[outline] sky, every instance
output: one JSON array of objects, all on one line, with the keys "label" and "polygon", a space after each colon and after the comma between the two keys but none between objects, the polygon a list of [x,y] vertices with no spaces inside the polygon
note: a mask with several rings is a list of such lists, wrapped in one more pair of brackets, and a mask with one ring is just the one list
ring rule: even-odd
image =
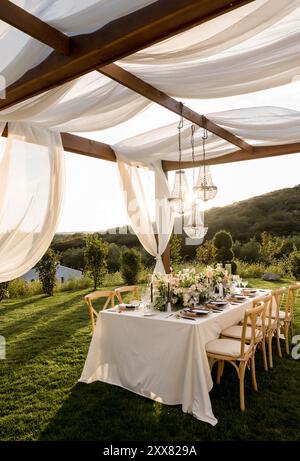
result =
[{"label": "sky", "polygon": [[[116,163],[85,157],[76,154],[66,153],[66,192],[58,232],[97,231],[123,225],[128,223],[123,196],[119,183]],[[219,189],[216,198],[206,203],[203,209],[219,206],[223,206],[255,196],[287,187],[292,187],[300,183],[300,154],[293,154],[284,156],[212,166],[211,170],[214,182]],[[280,106],[300,111],[300,81],[296,80],[288,85],[255,93],[211,100],[188,100],[182,101],[187,106],[202,114],[206,114],[238,108],[261,106]],[[177,121],[178,116],[154,104],[151,107],[124,123],[112,128],[100,132],[84,133],[75,133],[80,135],[106,143],[112,144],[140,133]],[[187,174],[191,184],[192,173],[190,169]],[[172,186],[173,174],[169,174],[169,181]]]}]

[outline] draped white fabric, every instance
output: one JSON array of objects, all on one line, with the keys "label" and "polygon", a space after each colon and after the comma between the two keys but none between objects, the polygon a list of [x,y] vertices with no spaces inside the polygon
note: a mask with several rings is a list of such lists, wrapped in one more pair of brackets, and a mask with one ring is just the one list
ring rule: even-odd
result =
[{"label": "draped white fabric", "polygon": [[[156,227],[153,224],[147,199],[145,189],[145,185],[146,175],[149,174],[149,168],[145,168],[141,166],[130,165],[125,161],[118,157],[118,167],[121,184],[125,199],[128,217],[132,228],[146,251],[156,258],[155,272],[164,274],[165,270],[162,260],[162,255],[170,238],[173,227],[173,215],[167,199],[169,195],[168,183],[165,175],[162,170],[160,162],[149,165],[154,172],[155,178],[155,195],[152,199],[155,203]],[[154,235],[157,234],[157,241]]]},{"label": "draped white fabric", "polygon": [[127,120],[143,110],[150,105],[149,100],[120,85],[116,85],[112,80],[95,71],[62,86],[32,98],[0,112],[0,120],[25,120],[29,123],[45,127],[49,127],[53,130],[62,132],[93,131],[109,128]]},{"label": "draped white fabric", "polygon": [[300,0],[290,1],[272,0],[265,2],[257,1],[252,5],[242,8],[166,41],[157,46],[133,55],[119,62],[123,67],[144,80],[173,96],[188,98],[215,98],[252,92],[289,83],[300,74],[300,65],[298,59],[300,48]]},{"label": "draped white fabric", "polygon": [[[252,3],[126,58],[119,63],[132,72],[161,89],[177,97],[200,98],[220,97],[255,91],[286,83],[299,75],[300,69],[298,58],[300,47],[300,0],[257,0]],[[35,109],[34,122],[47,124],[50,117],[51,126],[63,131],[92,131],[110,127],[125,120],[149,105],[149,101],[96,73],[91,76],[81,77],[74,87],[68,84],[63,86],[69,91],[59,107],[48,104],[48,110],[42,109],[39,117],[39,112]],[[21,5],[67,34],[90,32],[100,26],[127,13],[148,5],[154,1],[138,0],[125,1],[115,0],[91,0],[83,3],[70,0],[58,1],[24,0]],[[0,72],[6,80],[7,86],[43,59],[50,49],[9,26],[1,22],[0,29],[0,51],[1,57]],[[29,99],[22,107],[23,109],[33,104]],[[39,108],[39,96],[33,101]]]},{"label": "draped white fabric", "polygon": [[[0,123],[9,121],[10,134],[1,158],[1,198],[0,219],[2,245],[3,277],[13,278],[25,270],[22,257],[32,265],[38,260],[54,232],[63,190],[63,162],[59,132],[94,131],[112,127],[143,111],[151,102],[95,71],[76,80],[0,112]],[[180,98],[214,98],[251,92],[287,83],[300,75],[300,0],[257,0],[245,6],[133,55],[121,61],[120,65],[167,93]],[[135,199],[140,210],[142,226],[137,233],[146,249],[157,258],[157,268],[161,263],[161,255],[169,238],[172,218],[166,198],[168,192],[167,183],[160,166],[160,160],[178,160],[176,124],[172,124],[115,145],[121,178],[130,200]],[[87,0],[83,2],[72,0],[15,0],[16,3],[68,35],[92,32],[107,23],[154,2],[150,0]],[[300,142],[299,133],[300,118],[298,112],[279,108],[252,108],[212,114],[208,117],[240,136],[258,145]],[[49,55],[51,49],[1,21],[0,28],[0,72],[8,86]],[[149,210],[146,205],[141,178],[141,168],[137,168],[137,164],[149,166],[156,173],[156,197],[165,198],[164,211],[156,214],[156,230],[152,226]],[[239,149],[211,134],[207,144],[207,157],[212,158],[228,154]],[[39,210],[35,202],[33,175],[29,176],[27,163],[31,157],[28,146],[32,146],[32,154],[40,149],[41,155],[33,168],[41,197]],[[190,160],[190,123],[183,130],[183,160]],[[21,196],[28,197],[27,206],[23,197],[16,207],[11,207],[15,189],[28,191]],[[13,184],[11,172],[22,143],[25,153],[15,170]],[[201,130],[196,129],[196,159],[201,155]],[[11,258],[18,270],[14,271],[9,261],[9,250],[14,255],[17,248],[21,259]],[[132,224],[136,218],[136,213],[129,211]],[[56,209],[49,212],[49,203],[58,205]],[[12,244],[19,241],[21,233],[24,245],[20,251],[21,243]],[[44,175],[48,178],[43,184],[38,181]],[[159,236],[158,249],[154,235],[155,231]],[[29,215],[33,224],[30,228]],[[29,233],[35,244],[30,242]],[[55,172],[53,179],[48,176]]]},{"label": "draped white fabric", "polygon": [[[93,31],[103,26],[109,22],[119,18],[149,4],[154,2],[154,0],[86,0],[82,1],[74,0],[16,0],[13,2],[69,36],[88,33]],[[0,54],[1,58],[0,67],[0,74],[4,75],[7,85],[9,85],[18,79],[27,71],[38,64],[50,54],[53,50],[47,46],[3,22],[0,22]]]},{"label": "draped white fabric", "polygon": [[[295,143],[300,142],[300,112],[279,107],[254,107],[209,114],[205,116],[238,136],[256,145],[273,145]],[[134,164],[150,164],[155,160],[178,160],[178,142],[177,123],[173,123],[125,140],[113,146],[116,153],[120,156],[125,157]],[[240,149],[210,133],[206,145],[206,159],[213,159],[233,152]],[[191,123],[185,122],[182,132],[182,161],[191,161]],[[203,130],[196,126],[195,137],[195,148],[196,160],[200,160],[202,156],[202,138]]]},{"label": "draped white fabric", "polygon": [[[36,264],[48,248],[55,233],[60,213],[64,187],[64,154],[59,133],[34,127],[24,123],[17,123],[11,122],[8,128],[9,134],[7,140],[2,139],[0,157],[0,282],[12,280],[22,275]],[[2,130],[6,124],[2,123]]]}]

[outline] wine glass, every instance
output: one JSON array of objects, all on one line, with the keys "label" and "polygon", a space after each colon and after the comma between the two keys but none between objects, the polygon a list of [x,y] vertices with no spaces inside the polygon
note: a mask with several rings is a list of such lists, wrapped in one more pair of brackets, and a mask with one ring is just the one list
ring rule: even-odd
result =
[{"label": "wine glass", "polygon": [[143,287],[141,291],[141,309],[144,311],[149,311],[151,307],[151,295],[149,286],[145,286],[147,287]]},{"label": "wine glass", "polygon": [[242,286],[244,289],[247,287],[248,283],[249,282],[245,280],[241,280]]},{"label": "wine glass", "polygon": [[194,292],[192,296],[193,300],[193,305],[194,307],[198,305],[199,303],[199,293],[195,292]]}]

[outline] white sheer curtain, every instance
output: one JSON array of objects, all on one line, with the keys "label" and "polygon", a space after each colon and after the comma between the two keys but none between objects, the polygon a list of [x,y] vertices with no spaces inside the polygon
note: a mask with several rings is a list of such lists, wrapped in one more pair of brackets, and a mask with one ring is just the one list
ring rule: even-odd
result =
[{"label": "white sheer curtain", "polygon": [[[50,245],[56,229],[60,213],[64,189],[64,154],[60,134],[28,125],[24,123],[13,122],[8,124],[8,140],[1,139],[0,162],[0,282],[12,280],[24,274],[38,262]],[[5,124],[1,122],[0,126],[2,135]]]},{"label": "white sheer curtain", "polygon": [[[162,255],[165,250],[173,229],[173,215],[167,199],[169,195],[168,182],[161,166],[161,162],[155,162],[147,168],[134,164],[128,164],[121,156],[117,162],[122,189],[124,192],[124,196],[129,220],[133,230],[148,253],[155,257],[156,261],[154,272],[164,274],[165,270],[162,259]],[[145,190],[145,183],[143,179],[145,172],[150,169],[154,171],[155,179],[155,198],[153,195],[153,201],[155,200],[156,227],[152,221],[150,209],[146,194],[149,194],[149,190]],[[154,235],[157,234],[157,241]]]}]

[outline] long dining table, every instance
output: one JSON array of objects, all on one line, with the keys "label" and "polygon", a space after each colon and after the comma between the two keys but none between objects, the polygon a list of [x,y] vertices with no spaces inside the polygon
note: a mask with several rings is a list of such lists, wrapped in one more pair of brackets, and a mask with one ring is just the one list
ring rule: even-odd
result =
[{"label": "long dining table", "polygon": [[179,318],[174,314],[156,311],[151,315],[147,315],[141,310],[119,311],[118,307],[111,308],[100,312],[97,321],[95,331],[92,337],[86,361],[79,381],[86,383],[100,381],[121,387],[137,394],[167,405],[182,405],[182,411],[191,414],[199,420],[215,425],[218,421],[214,415],[209,394],[213,386],[210,368],[205,348],[208,342],[219,337],[222,330],[241,321],[245,310],[252,307],[254,297],[261,297],[265,293],[258,291],[256,296],[246,298],[242,303],[228,304],[226,308],[220,312],[212,312],[204,316],[191,319]]}]

